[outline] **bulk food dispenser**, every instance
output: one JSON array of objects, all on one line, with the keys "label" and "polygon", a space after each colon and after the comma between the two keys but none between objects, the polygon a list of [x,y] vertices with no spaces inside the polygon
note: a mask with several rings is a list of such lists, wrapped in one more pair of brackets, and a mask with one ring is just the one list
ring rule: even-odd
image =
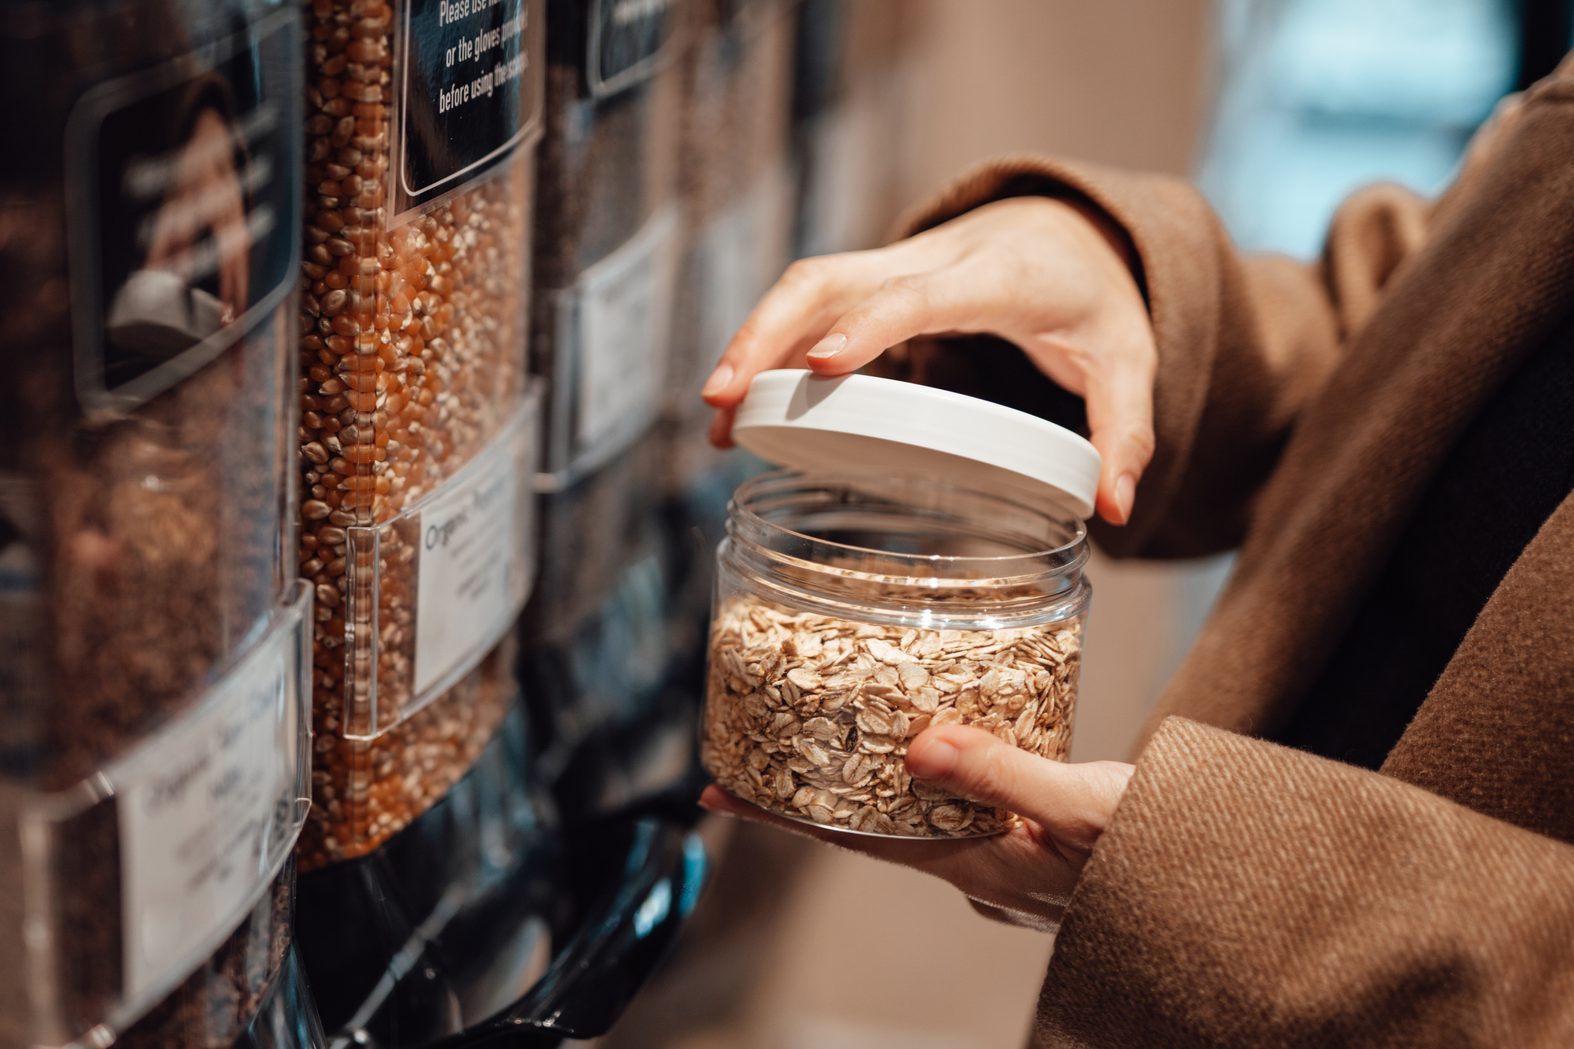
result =
[{"label": "bulk food dispenser", "polygon": [[317,0],[307,13],[306,184],[299,355],[302,522],[299,567],[318,599],[314,638],[315,802],[301,854],[307,868],[367,853],[430,807],[463,775],[500,723],[511,700],[506,641],[530,579],[535,392],[525,378],[524,327],[533,141],[539,123],[540,4],[363,3],[358,0]]},{"label": "bulk food dispenser", "polygon": [[[523,0],[461,2],[318,0],[305,11],[305,192],[297,369],[302,418],[296,444],[302,499],[298,570],[314,590],[312,815],[303,836],[300,943],[329,1033],[391,1045],[419,1045],[457,1033],[514,998],[452,1007],[461,976],[423,966],[409,983],[398,958],[436,940],[504,890],[539,845],[541,817],[518,777],[526,757],[505,728],[516,701],[513,630],[532,576],[539,390],[528,378],[525,349],[532,195],[541,98],[542,3]],[[520,979],[539,967],[545,932],[526,908],[471,945],[482,959],[522,957]]]},{"label": "bulk food dispenser", "polygon": [[[303,837],[299,940],[324,1025],[335,1040],[385,1049],[548,1044],[604,1026],[652,963],[630,949],[635,910],[659,881],[668,892],[702,876],[676,840],[625,831],[593,843],[618,859],[598,864],[560,835],[538,771],[515,672],[516,622],[535,575],[540,381],[531,377],[527,337],[547,15],[542,1],[317,0],[307,12],[306,193],[299,354],[302,535],[297,561],[318,602],[314,651],[314,814]],[[647,952],[669,941],[692,901],[644,923]]]},{"label": "bulk food dispenser", "polygon": [[0,1046],[110,1045],[181,1049],[229,1045],[316,1046],[321,1036],[291,952],[294,844],[307,810],[311,592],[294,581],[297,497],[293,441],[297,420],[292,331],[299,246],[301,37],[295,8],[256,0],[197,5],[141,0],[113,5],[38,6],[8,16],[0,30],[0,77],[9,103],[1,120],[11,152],[0,178],[0,298],[6,307],[8,378],[0,402],[0,634],[5,640],[0,798]]},{"label": "bulk food dispenser", "polygon": [[536,229],[533,358],[550,383],[542,524],[541,583],[526,618],[524,667],[544,746],[543,765],[569,812],[612,808],[629,793],[616,785],[628,764],[607,750],[609,736],[638,722],[659,697],[668,649],[661,595],[670,582],[660,519],[660,476],[667,449],[652,433],[662,408],[681,243],[678,168],[681,121],[680,67],[692,16],[691,2],[563,1],[549,6],[547,121]]}]

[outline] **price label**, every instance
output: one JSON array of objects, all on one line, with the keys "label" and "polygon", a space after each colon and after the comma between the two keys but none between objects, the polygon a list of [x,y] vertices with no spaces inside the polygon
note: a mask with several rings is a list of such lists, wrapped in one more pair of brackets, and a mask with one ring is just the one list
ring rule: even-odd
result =
[{"label": "price label", "polygon": [[577,380],[575,440],[579,454],[592,454],[622,436],[641,432],[659,407],[666,375],[678,261],[678,224],[676,210],[667,210],[652,218],[631,241],[584,272],[576,288],[559,305],[568,315],[561,317],[559,329],[573,340],[559,350],[569,352]]},{"label": "price label", "polygon": [[416,703],[470,670],[514,621],[526,597],[528,508],[530,467],[528,457],[535,412],[522,409],[487,448],[420,506],[418,594],[413,692]]},{"label": "price label", "polygon": [[171,980],[225,936],[271,878],[277,864],[293,842],[303,783],[303,675],[310,662],[304,656],[304,624],[309,601],[301,600],[282,624],[213,688],[197,708],[168,727],[119,767],[106,773],[116,793],[121,859],[125,997],[132,1000],[166,991]]}]

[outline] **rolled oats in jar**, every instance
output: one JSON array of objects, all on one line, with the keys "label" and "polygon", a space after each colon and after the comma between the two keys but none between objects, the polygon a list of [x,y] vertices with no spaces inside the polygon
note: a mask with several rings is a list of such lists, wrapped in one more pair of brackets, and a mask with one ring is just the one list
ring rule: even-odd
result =
[{"label": "rolled oats in jar", "polygon": [[790,818],[852,832],[890,836],[948,838],[993,834],[1009,828],[1013,814],[962,799],[913,780],[903,766],[907,745],[930,725],[969,724],[1048,759],[1064,760],[1069,750],[1090,585],[1082,573],[1088,554],[1085,526],[1098,474],[1098,455],[1084,439],[1040,419],[957,394],[862,375],[827,381],[786,370],[756,376],[734,429],[738,444],[791,468],[757,477],[737,488],[718,555],[701,744],[703,764],[718,784],[740,798]]},{"label": "rolled oats in jar", "polygon": [[300,347],[302,528],[298,567],[316,595],[314,808],[301,853],[305,868],[370,851],[441,797],[486,744],[507,704],[488,700],[497,674],[488,671],[529,590],[537,393],[527,378],[526,353],[532,196],[543,74],[544,0],[455,5],[428,0],[315,0],[307,6],[306,186]]}]

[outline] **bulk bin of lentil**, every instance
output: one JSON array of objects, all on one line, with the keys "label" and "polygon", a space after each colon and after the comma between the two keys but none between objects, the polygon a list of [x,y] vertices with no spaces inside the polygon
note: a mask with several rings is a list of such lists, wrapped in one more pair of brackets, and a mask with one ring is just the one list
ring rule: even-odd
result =
[{"label": "bulk bin of lentil", "polygon": [[527,377],[525,356],[531,201],[541,97],[543,4],[538,0],[458,5],[427,0],[313,0],[307,12],[306,200],[300,347],[302,511],[300,570],[316,595],[314,811],[302,844],[306,867],[367,853],[443,796],[484,749],[513,698],[507,635],[530,587],[537,394]]},{"label": "bulk bin of lentil", "polygon": [[550,381],[545,464],[552,488],[564,489],[624,450],[650,428],[661,410],[681,231],[677,206],[680,87],[675,61],[685,36],[689,0],[554,0],[549,4],[546,121],[536,222],[532,351],[535,368]]},{"label": "bulk bin of lentil", "polygon": [[297,514],[291,441],[296,421],[289,331],[298,243],[301,66],[298,14],[274,3],[237,1],[195,6],[154,2],[38,8],[0,23],[0,76],[11,99],[0,125],[14,152],[0,175],[0,303],[6,308],[9,380],[0,392],[0,624],[5,712],[0,758],[0,1042],[54,1045],[80,1040],[169,1049],[225,1044],[246,1026],[279,976],[289,941],[292,875],[287,862],[305,810],[306,634],[311,595],[296,588],[288,560]]},{"label": "bulk bin of lentil", "polygon": [[825,381],[796,370],[757,375],[737,418],[735,439],[766,459],[795,468],[746,482],[734,496],[718,562],[701,759],[718,784],[746,800],[794,819],[866,834],[944,838],[998,833],[1011,825],[1012,813],[960,799],[912,780],[902,763],[909,741],[930,725],[971,724],[1044,757],[1064,759],[1069,748],[1084,623],[1090,598],[1084,518],[1090,513],[1100,458],[1087,441],[1042,419],[954,393],[864,375]]}]

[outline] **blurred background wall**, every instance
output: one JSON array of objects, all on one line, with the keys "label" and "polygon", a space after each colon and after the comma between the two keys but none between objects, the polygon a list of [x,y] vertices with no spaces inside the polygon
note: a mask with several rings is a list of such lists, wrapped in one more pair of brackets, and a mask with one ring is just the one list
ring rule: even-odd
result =
[{"label": "blurred background wall", "polygon": [[1213,61],[1213,15],[1208,0],[1167,0],[1161,3],[1078,3],[1073,0],[979,0],[961,4],[948,0],[901,0],[919,21],[912,58],[911,120],[905,145],[906,199],[917,200],[972,163],[996,153],[1027,149],[1043,150],[1115,164],[1181,173],[1190,172],[1210,108]]},{"label": "blurred background wall", "polygon": [[[1568,44],[1568,4],[1497,0],[1189,0],[1099,3],[1056,0],[848,0],[901,5],[910,35],[903,87],[901,206],[916,204],[968,165],[999,151],[1040,151],[1197,178],[1243,246],[1312,256],[1334,204],[1355,186],[1385,174],[1427,192],[1444,184],[1466,139],[1504,91],[1545,71]],[[980,920],[953,890],[917,875],[746,826],[722,830],[732,838],[715,894],[664,983],[638,1002],[609,1045],[693,1049],[1004,1049],[1021,1045],[1051,943],[1044,937]],[[1228,570],[1227,559],[1164,566],[1099,561],[1088,569],[1095,588],[1073,758],[1126,757],[1140,723],[1191,642]]]}]

